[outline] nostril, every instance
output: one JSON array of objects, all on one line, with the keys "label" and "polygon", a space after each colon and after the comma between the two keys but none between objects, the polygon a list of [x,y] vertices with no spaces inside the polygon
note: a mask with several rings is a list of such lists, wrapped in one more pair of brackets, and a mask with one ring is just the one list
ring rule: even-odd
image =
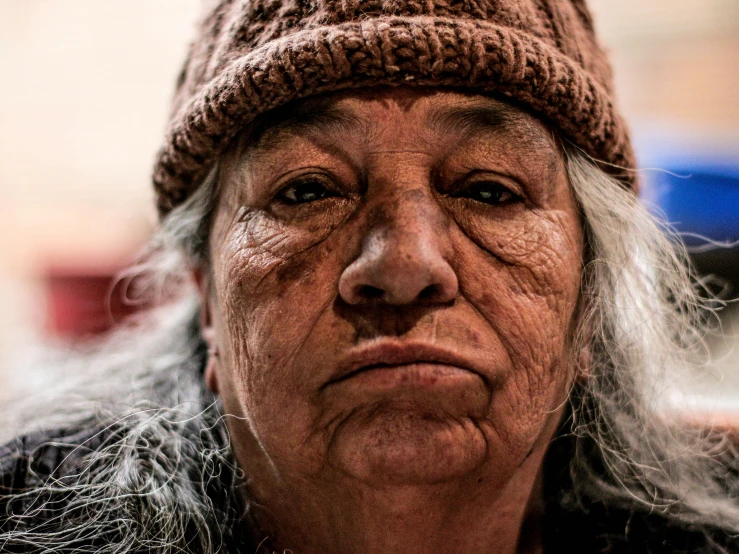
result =
[{"label": "nostril", "polygon": [[441,290],[439,286],[435,284],[426,286],[418,295],[418,300],[434,300],[441,295]]},{"label": "nostril", "polygon": [[365,299],[378,299],[382,297],[385,292],[380,288],[368,285],[362,285],[358,291],[358,297]]}]

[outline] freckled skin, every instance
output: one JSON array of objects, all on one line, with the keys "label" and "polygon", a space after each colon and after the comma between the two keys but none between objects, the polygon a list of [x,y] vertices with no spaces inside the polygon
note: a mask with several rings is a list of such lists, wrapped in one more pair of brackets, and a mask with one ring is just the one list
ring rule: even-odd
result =
[{"label": "freckled skin", "polygon": [[[342,126],[276,131],[279,140],[232,150],[223,158],[219,197],[211,235],[212,269],[196,274],[203,292],[204,336],[220,353],[207,368],[206,381],[222,398],[237,459],[247,475],[256,518],[273,537],[273,547],[302,553],[523,553],[518,537],[546,448],[557,425],[571,380],[569,339],[578,297],[583,239],[578,211],[566,178],[563,157],[546,127],[531,116],[489,98],[442,91],[378,89],[331,96],[330,107],[352,119],[353,130]],[[353,349],[381,340],[430,343],[473,360],[477,369],[441,387],[433,374],[426,385],[383,388],[393,372],[375,373],[372,387],[356,378],[333,382],[339,362]],[[479,106],[501,110],[508,124],[489,128],[461,123],[440,128],[438,113]],[[327,197],[295,204],[285,201],[287,191],[307,175],[318,175]],[[512,200],[489,202],[475,192],[479,183],[489,183],[512,194]]]}]

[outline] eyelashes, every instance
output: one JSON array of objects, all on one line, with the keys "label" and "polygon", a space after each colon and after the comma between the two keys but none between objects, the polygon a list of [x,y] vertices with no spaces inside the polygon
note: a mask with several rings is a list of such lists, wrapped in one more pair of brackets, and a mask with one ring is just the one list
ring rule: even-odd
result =
[{"label": "eyelashes", "polygon": [[492,181],[477,181],[452,196],[462,198],[466,198],[489,205],[499,205],[512,203],[516,201],[521,200],[520,196],[514,193],[507,187],[499,183]]},{"label": "eyelashes", "polygon": [[[327,181],[326,177],[319,175],[310,175],[294,180],[280,190],[275,199],[286,205],[296,205],[307,204],[333,197],[339,196]],[[512,203],[521,200],[520,196],[512,191],[507,187],[495,181],[477,181],[450,196],[461,198],[465,198],[489,205],[499,205]]]},{"label": "eyelashes", "polygon": [[297,205],[306,204],[337,196],[337,193],[332,190],[327,182],[325,177],[316,175],[309,175],[295,180],[280,190],[276,197],[277,200],[288,205]]}]

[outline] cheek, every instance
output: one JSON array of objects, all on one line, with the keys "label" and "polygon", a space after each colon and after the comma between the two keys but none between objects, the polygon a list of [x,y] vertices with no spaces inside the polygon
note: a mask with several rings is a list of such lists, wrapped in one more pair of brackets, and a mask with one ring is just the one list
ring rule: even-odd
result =
[{"label": "cheek", "polygon": [[[215,261],[216,288],[228,327],[226,332],[233,332],[232,339],[243,342],[260,344],[271,337],[260,336],[262,328],[270,330],[275,321],[282,321],[280,328],[287,333],[282,335],[286,339],[292,333],[301,333],[301,326],[294,323],[302,320],[301,315],[310,313],[316,304],[324,300],[320,289],[327,289],[325,275],[333,250],[327,242],[335,226],[317,224],[308,228],[297,228],[283,225],[262,213],[257,213],[237,224],[223,237],[214,253]],[[314,290],[315,294],[303,296],[302,302],[294,302],[296,294],[304,294],[306,288]]]},{"label": "cheek", "polygon": [[308,258],[315,252],[323,238],[322,236],[312,236],[308,233],[290,232],[271,221],[258,221],[267,218],[255,217],[248,222],[235,228],[218,252],[218,289],[222,295],[221,299],[224,306],[241,314],[246,311],[270,308],[269,304],[273,302],[279,304],[293,282],[297,280],[310,278],[315,268],[308,263]]},{"label": "cheek", "polygon": [[[564,400],[569,379],[569,338],[579,292],[582,240],[577,219],[558,212],[548,213],[544,217],[533,212],[515,221],[495,220],[469,223],[465,228],[464,246],[459,246],[460,285],[467,299],[488,323],[507,354],[508,364],[492,402],[490,418],[497,434],[504,442],[524,444],[533,440],[544,418]],[[530,434],[529,441],[520,441],[521,434]],[[464,268],[476,268],[474,272]]]},{"label": "cheek", "polygon": [[[335,225],[315,225],[310,228],[287,227],[262,214],[256,214],[243,222],[232,226],[228,233],[218,233],[219,247],[213,249],[216,289],[219,307],[218,335],[225,352],[222,366],[234,409],[228,411],[242,414],[250,423],[251,432],[261,438],[301,441],[294,431],[304,427],[291,420],[305,418],[310,406],[300,402],[315,388],[309,377],[294,367],[301,361],[300,351],[321,317],[329,308],[335,298],[336,282],[342,262],[337,254],[342,252],[341,237],[334,233]],[[269,450],[290,449],[290,445],[270,445]],[[284,408],[291,406],[288,414]]]}]

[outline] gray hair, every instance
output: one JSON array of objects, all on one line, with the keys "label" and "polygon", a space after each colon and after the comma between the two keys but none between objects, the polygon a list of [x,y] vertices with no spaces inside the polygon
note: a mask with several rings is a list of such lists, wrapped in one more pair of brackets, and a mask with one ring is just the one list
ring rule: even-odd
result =
[{"label": "gray hair", "polygon": [[[571,395],[573,431],[579,439],[572,466],[576,491],[619,505],[628,505],[687,523],[739,532],[739,507],[735,492],[725,490],[726,462],[736,458],[735,445],[728,435],[691,420],[664,400],[667,393],[688,386],[703,369],[707,355],[704,339],[708,321],[715,315],[716,304],[701,283],[691,275],[687,254],[678,237],[649,214],[641,202],[579,153],[569,153],[567,163],[570,182],[583,212],[587,248],[581,287],[582,315],[576,336],[587,367],[580,368],[587,376]],[[606,472],[593,468],[593,458],[582,445],[593,443],[597,450],[596,462],[603,465]]]},{"label": "gray hair", "polygon": [[[577,504],[587,497],[645,512],[658,512],[669,520],[739,533],[739,509],[734,492],[721,485],[726,459],[736,453],[725,435],[677,420],[661,399],[662,383],[688,379],[701,368],[705,322],[713,307],[689,272],[685,251],[644,208],[637,199],[582,154],[570,149],[566,155],[569,179],[583,216],[587,252],[582,276],[579,323],[573,360],[580,378],[572,387],[566,431],[575,439],[575,452],[569,463],[574,487],[564,502]],[[86,455],[86,464],[69,484],[49,480],[27,494],[42,498],[51,493],[73,492],[80,518],[71,534],[61,520],[47,529],[24,528],[23,521],[34,512],[17,517],[19,526],[0,535],[0,547],[32,544],[41,551],[84,552],[84,541],[111,535],[120,538],[97,546],[94,552],[129,552],[155,547],[162,552],[190,551],[185,541],[186,530],[194,530],[204,552],[216,552],[223,539],[224,518],[233,517],[211,502],[205,490],[225,468],[236,473],[217,400],[204,389],[201,372],[206,354],[198,324],[198,303],[192,290],[179,301],[124,329],[76,364],[88,377],[53,393],[55,412],[5,425],[12,435],[42,428],[92,426],[115,429],[117,439]],[[188,266],[207,264],[209,224],[218,183],[216,168],[192,197],[168,216],[153,243],[154,255],[133,269],[133,274],[150,276],[147,287],[165,293],[168,279],[183,282]],[[21,413],[41,413],[37,404]]]}]

